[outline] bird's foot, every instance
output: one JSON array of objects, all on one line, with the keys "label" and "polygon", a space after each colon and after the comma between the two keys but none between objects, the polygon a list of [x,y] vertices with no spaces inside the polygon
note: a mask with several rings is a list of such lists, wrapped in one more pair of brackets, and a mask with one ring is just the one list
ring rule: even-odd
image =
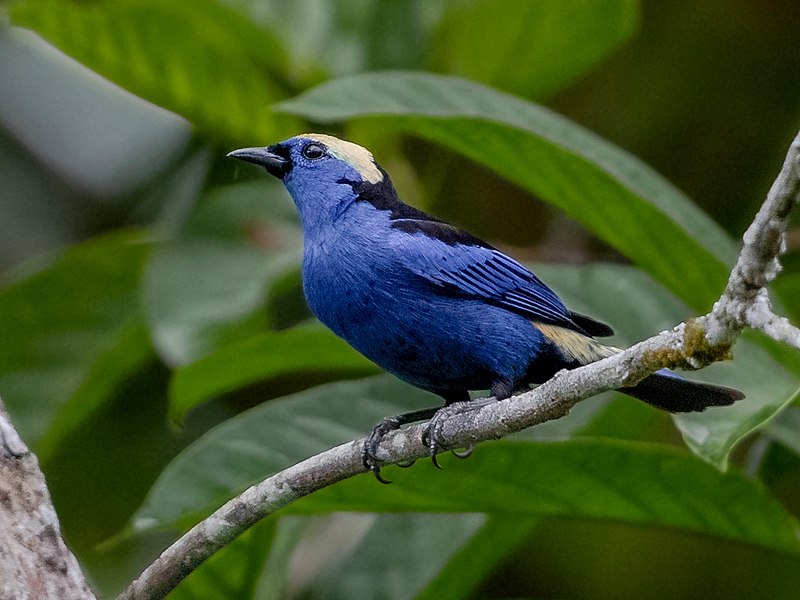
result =
[{"label": "bird's foot", "polygon": [[[386,418],[375,426],[365,441],[362,452],[362,461],[364,468],[372,472],[378,481],[382,483],[391,483],[381,476],[381,462],[377,456],[378,447],[386,435],[406,424],[432,419],[443,409],[435,408],[428,408]],[[406,468],[414,465],[414,460],[398,463],[398,466]]]},{"label": "bird's foot", "polygon": [[[487,405],[495,402],[496,398],[490,397],[485,399],[456,402],[442,408],[434,414],[423,431],[422,442],[429,450],[432,462],[435,467],[441,469],[437,456],[443,448],[443,432],[446,422],[454,416],[476,411]],[[467,458],[474,452],[474,445],[470,445],[462,452],[451,449],[452,453],[459,458]]]},{"label": "bird's foot", "polygon": [[[392,483],[381,476],[381,472],[380,461],[377,457],[377,450],[384,436],[390,432],[400,428],[402,421],[398,416],[388,417],[375,426],[365,441],[362,452],[362,463],[366,469],[372,472],[377,480],[384,484]],[[400,466],[408,467],[412,465],[413,461],[410,463],[404,463]]]}]

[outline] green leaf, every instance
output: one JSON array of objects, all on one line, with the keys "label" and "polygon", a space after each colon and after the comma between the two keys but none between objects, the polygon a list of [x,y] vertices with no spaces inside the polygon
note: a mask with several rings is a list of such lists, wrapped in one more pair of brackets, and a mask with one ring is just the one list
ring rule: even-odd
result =
[{"label": "green leaf", "polygon": [[191,523],[220,505],[234,494],[268,475],[334,446],[366,435],[376,423],[386,416],[438,405],[441,399],[386,376],[353,382],[338,382],[317,387],[283,398],[270,401],[247,411],[214,428],[185,450],[164,469],[142,506],[132,518],[133,530],[144,530]]},{"label": "green leaf", "polygon": [[282,186],[265,179],[219,188],[206,194],[178,239],[160,247],[148,263],[144,289],[145,306],[155,345],[163,359],[171,365],[186,364],[214,352],[224,345],[240,341],[267,329],[270,325],[265,304],[271,284],[296,268],[299,261],[301,240],[296,213]]},{"label": "green leaf", "polygon": [[[407,514],[393,515],[349,516],[359,520],[372,519],[371,526],[355,548],[349,552],[338,543],[335,559],[313,578],[310,589],[304,591],[303,597],[328,600],[348,600],[356,598],[360,600],[411,600],[434,578],[444,565],[469,539],[485,520],[482,515],[439,515]],[[412,550],[398,553],[399,548]]]},{"label": "green leaf", "polygon": [[493,0],[480,0],[472,3],[453,3],[438,27],[431,62],[435,70],[461,76],[530,98],[543,98],[572,82],[628,39],[636,30],[638,7],[634,0],[601,0],[588,3],[582,0],[548,0],[533,2],[525,0],[506,0],[501,11]]},{"label": "green leaf", "polygon": [[544,516],[608,520],[639,526],[670,528],[684,532],[711,536],[749,545],[800,559],[800,543],[798,523],[758,485],[737,472],[723,473],[683,452],[665,446],[610,440],[574,440],[565,442],[541,444],[498,442],[480,449],[468,462],[460,463],[447,459],[444,471],[422,468],[406,470],[391,467],[388,474],[394,485],[378,488],[370,476],[358,476],[319,491],[292,504],[288,509],[292,514],[314,514],[334,511],[480,513],[493,515]]},{"label": "green leaf", "polygon": [[420,73],[392,72],[362,74],[325,83],[293,99],[279,104],[279,109],[317,121],[329,122],[368,117],[379,118],[402,129],[447,146],[489,168],[561,209],[643,268],[696,310],[708,309],[724,287],[728,272],[726,265],[735,262],[736,246],[720,227],[654,171],[635,158],[566,119],[542,107],[457,78]]},{"label": "green leaf", "polygon": [[[267,476],[308,457],[346,441],[363,437],[384,417],[442,404],[441,399],[387,375],[353,382],[340,382],[323,385],[286,397],[273,400],[246,411],[211,430],[174,459],[162,473],[145,501],[132,520],[134,530],[144,530],[188,524],[221,504],[239,491]],[[584,427],[590,419],[577,410],[564,419],[558,435],[568,436]],[[581,405],[591,407],[590,416],[598,411],[589,401]]]},{"label": "green leaf", "polygon": [[182,115],[199,127],[223,139],[281,139],[297,129],[294,120],[271,112],[268,105],[287,95],[283,87],[287,69],[282,48],[269,33],[235,12],[212,0],[206,2],[135,0],[110,0],[90,2],[59,0],[27,0],[12,5],[9,10],[13,23],[33,30],[67,54],[124,88],[152,102]]},{"label": "green leaf", "polygon": [[[358,515],[342,513],[317,517],[297,517],[271,518],[254,528],[262,531],[257,541],[249,532],[218,553],[180,585],[170,599],[204,598],[208,597],[274,599],[293,597],[334,599],[371,598],[400,600],[413,598],[464,545],[485,520],[481,515]],[[415,548],[413,552],[397,554],[397,547]],[[313,559],[308,551],[313,548]],[[266,553],[266,542],[270,543]]]},{"label": "green leaf", "polygon": [[264,332],[239,343],[230,345],[211,355],[176,370],[170,385],[170,416],[175,421],[180,421],[188,411],[214,396],[257,382],[267,382],[281,377],[292,376],[304,378],[324,376],[348,379],[377,373],[379,368],[338,337],[318,324],[293,328],[280,332]]},{"label": "green leaf", "polygon": [[57,443],[111,397],[118,386],[152,357],[151,346],[141,322],[137,294],[142,268],[151,246],[141,233],[128,231],[104,236],[73,247],[48,267],[0,290],[0,328],[3,332],[3,343],[0,347],[0,392],[26,441],[35,446],[42,460],[46,460]]},{"label": "green leaf", "polygon": [[[363,437],[384,417],[442,404],[441,399],[387,375],[358,381],[331,383],[268,402],[246,411],[211,430],[172,461],[161,475],[145,501],[132,520],[133,530],[146,530],[190,523],[221,504],[237,492],[265,477],[308,457],[349,440]],[[584,426],[587,419],[578,410],[564,419],[561,433],[568,435]]]},{"label": "green leaf", "polygon": [[124,318],[118,323],[107,322],[108,331],[107,336],[114,344],[98,348],[91,363],[87,363],[88,369],[81,384],[58,411],[51,422],[47,432],[39,442],[38,453],[40,460],[45,461],[67,435],[75,430],[107,402],[111,400],[119,387],[150,361],[155,359],[153,348],[137,305],[128,318]]},{"label": "green leaf", "polygon": [[747,330],[735,348],[733,361],[715,365],[691,376],[701,380],[725,384],[743,390],[747,397],[729,407],[709,409],[702,413],[686,413],[675,416],[675,420],[687,444],[693,451],[721,468],[726,468],[729,454],[736,443],[762,427],[792,403],[798,392],[798,375],[789,372],[783,367],[758,343],[759,335]]}]

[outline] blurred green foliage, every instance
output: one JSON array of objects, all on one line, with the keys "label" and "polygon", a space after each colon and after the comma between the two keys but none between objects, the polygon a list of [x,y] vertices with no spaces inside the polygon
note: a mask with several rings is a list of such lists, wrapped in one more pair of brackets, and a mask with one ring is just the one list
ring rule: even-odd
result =
[{"label": "blurred green foliage", "polygon": [[[574,308],[612,323],[623,346],[707,309],[721,290],[737,249],[736,239],[760,202],[800,121],[800,58],[792,32],[800,25],[800,10],[770,2],[567,0],[512,1],[206,0],[201,2],[20,0],[0,9],[10,23],[0,25],[0,265],[4,270],[0,292],[0,392],[25,438],[40,455],[67,538],[102,596],[119,591],[175,536],[247,485],[314,453],[365,434],[382,416],[438,403],[437,399],[381,374],[363,358],[313,321],[302,300],[299,278],[300,232],[294,208],[281,185],[223,155],[233,147],[270,143],[303,131],[321,129],[370,146],[408,200],[457,222],[526,258],[564,263],[534,267]],[[793,598],[800,582],[798,408],[799,358],[755,334],[739,343],[734,362],[706,369],[697,377],[740,387],[749,397],[737,406],[674,418],[612,393],[584,402],[566,418],[522,433],[514,441],[481,446],[469,462],[445,460],[447,471],[391,469],[394,485],[384,489],[366,475],[328,489],[263,522],[205,564],[171,595],[175,598],[624,598],[752,597],[758,589],[775,598]],[[791,316],[800,317],[800,257],[796,226],[776,295]]]}]

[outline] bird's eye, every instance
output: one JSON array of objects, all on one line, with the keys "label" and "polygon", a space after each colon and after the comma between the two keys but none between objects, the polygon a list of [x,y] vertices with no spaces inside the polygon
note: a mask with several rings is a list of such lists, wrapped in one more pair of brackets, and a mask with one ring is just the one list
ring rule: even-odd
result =
[{"label": "bird's eye", "polygon": [[305,146],[302,150],[302,155],[309,160],[313,160],[321,158],[324,154],[324,148],[318,144],[312,143]]}]

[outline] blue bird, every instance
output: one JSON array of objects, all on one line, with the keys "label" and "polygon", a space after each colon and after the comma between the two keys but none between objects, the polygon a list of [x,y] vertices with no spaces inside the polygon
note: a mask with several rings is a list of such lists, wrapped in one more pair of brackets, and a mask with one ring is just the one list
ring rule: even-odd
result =
[{"label": "blue bird", "polygon": [[[284,183],[299,210],[304,234],[302,286],[309,306],[318,319],[372,361],[404,381],[442,397],[446,405],[471,399],[467,391],[489,389],[496,400],[504,400],[517,391],[551,378],[558,370],[578,367],[619,352],[594,338],[613,335],[611,328],[593,318],[568,310],[558,296],[521,263],[472,235],[400,201],[388,175],[364,147],[326,135],[306,133],[271,146],[236,150],[228,155],[261,166]],[[693,382],[663,370],[622,391],[669,412],[701,411],[710,406],[729,405],[745,396],[735,389]],[[364,464],[381,479],[375,453],[382,436],[405,423],[435,418],[438,407],[389,418],[375,427],[365,447]],[[435,459],[436,439],[429,436],[426,440]]]}]

